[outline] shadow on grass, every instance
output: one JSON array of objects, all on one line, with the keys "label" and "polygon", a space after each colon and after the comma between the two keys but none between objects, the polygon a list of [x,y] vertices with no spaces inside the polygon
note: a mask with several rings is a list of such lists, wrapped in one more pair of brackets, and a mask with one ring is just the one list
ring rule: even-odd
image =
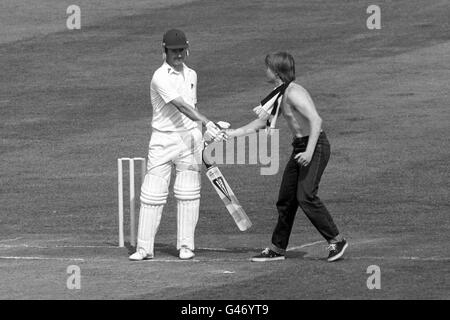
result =
[{"label": "shadow on grass", "polygon": [[[294,252],[287,252],[286,254],[286,258],[291,260],[292,259],[305,259],[305,254],[306,256],[307,252],[301,251],[296,251]],[[307,257],[306,259],[308,259]]]}]

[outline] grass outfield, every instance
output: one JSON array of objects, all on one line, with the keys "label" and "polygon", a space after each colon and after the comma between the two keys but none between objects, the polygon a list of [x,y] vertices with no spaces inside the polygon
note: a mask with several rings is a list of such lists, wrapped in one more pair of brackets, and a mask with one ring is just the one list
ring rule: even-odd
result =
[{"label": "grass outfield", "polygon": [[[157,7],[133,0],[123,12],[110,5],[78,32],[51,28],[36,35],[12,22],[6,33],[2,30],[0,49],[1,188],[0,207],[0,299],[346,299],[450,299],[450,292],[445,277],[449,270],[449,192],[448,91],[450,43],[446,1],[382,1],[382,30],[371,31],[366,28],[366,1],[347,1],[194,1],[171,7]],[[239,127],[254,118],[251,110],[270,88],[264,81],[264,57],[267,52],[286,49],[295,56],[298,82],[309,90],[322,117],[332,148],[332,157],[322,179],[320,194],[350,245],[345,260],[332,264],[326,263],[323,240],[299,209],[286,261],[269,265],[249,263],[248,258],[267,245],[277,217],[275,206],[281,175],[260,176],[259,166],[227,165],[220,167],[255,225],[247,233],[239,232],[205,177],[203,181],[201,209],[197,230],[197,255],[195,261],[181,262],[176,258],[176,204],[171,192],[156,240],[157,260],[135,264],[126,260],[131,248],[117,249],[117,157],[146,156],[150,130],[151,108],[148,89],[151,74],[161,63],[160,40],[169,26],[184,29],[192,46],[188,63],[199,73],[199,109],[215,120],[226,120]],[[79,264],[82,275],[82,290],[66,290],[67,265]],[[280,121],[280,170],[289,156],[291,136],[284,121]],[[374,264],[381,267],[382,290],[367,290],[367,267]],[[41,2],[54,9],[52,1]]]},{"label": "grass outfield", "polygon": [[4,43],[21,40],[33,37],[41,37],[51,33],[62,31],[66,30],[66,20],[69,15],[65,12],[69,6],[75,4],[80,7],[81,13],[81,22],[83,26],[95,24],[102,20],[121,15],[132,15],[151,11],[155,9],[192,2],[194,0],[135,0],[131,1],[111,0],[79,0],[75,2],[58,0],[3,0],[0,15],[0,43]]}]

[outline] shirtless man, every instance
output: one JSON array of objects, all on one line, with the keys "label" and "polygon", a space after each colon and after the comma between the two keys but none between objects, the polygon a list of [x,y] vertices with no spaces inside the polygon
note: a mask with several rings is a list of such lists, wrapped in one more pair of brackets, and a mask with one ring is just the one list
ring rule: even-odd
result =
[{"label": "shirtless man", "polygon": [[[330,156],[330,144],[322,128],[322,120],[318,113],[310,96],[304,88],[295,82],[295,65],[293,57],[285,52],[266,55],[265,63],[267,68],[266,73],[268,82],[282,88],[279,101],[279,113],[284,116],[293,135],[293,152],[286,166],[281,183],[278,200],[276,204],[279,215],[278,221],[272,236],[272,245],[264,250],[258,255],[252,258],[254,262],[281,260],[285,259],[285,254],[297,210],[299,206],[319,232],[328,242],[329,255],[327,260],[331,262],[340,259],[348,245],[347,241],[341,236],[329,212],[317,195],[319,183]],[[278,113],[257,112],[258,118],[246,125],[237,129],[230,129],[225,132],[231,137],[244,135],[267,127],[270,116]]]}]

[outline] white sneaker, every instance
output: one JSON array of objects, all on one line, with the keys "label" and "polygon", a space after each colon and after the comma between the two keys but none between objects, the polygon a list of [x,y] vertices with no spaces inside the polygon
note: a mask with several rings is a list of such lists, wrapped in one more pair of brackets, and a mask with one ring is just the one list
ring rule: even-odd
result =
[{"label": "white sneaker", "polygon": [[190,249],[186,247],[181,247],[179,254],[179,258],[183,260],[191,259],[195,256],[194,252]]},{"label": "white sneaker", "polygon": [[147,253],[144,249],[140,248],[138,248],[136,252],[130,256],[129,255],[129,260],[134,261],[139,261],[151,259],[153,258],[153,255],[147,254]]}]

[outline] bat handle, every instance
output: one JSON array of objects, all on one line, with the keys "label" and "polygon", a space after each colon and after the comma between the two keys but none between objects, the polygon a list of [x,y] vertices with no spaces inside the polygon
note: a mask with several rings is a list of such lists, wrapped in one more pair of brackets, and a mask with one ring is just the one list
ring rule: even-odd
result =
[{"label": "bat handle", "polygon": [[211,168],[213,165],[206,162],[203,156],[203,162],[205,165],[207,169]]},{"label": "bat handle", "polygon": [[213,166],[213,164],[209,162],[209,161],[205,155],[205,150],[209,144],[205,141],[203,142],[204,146],[202,153],[202,160],[206,167],[208,169]]},{"label": "bat handle", "polygon": [[[208,142],[204,140],[203,142],[204,146],[202,153],[202,159],[207,169],[208,169],[214,165],[207,159],[204,158],[206,158],[204,154],[204,152],[205,150],[212,141]],[[226,122],[220,121],[217,123],[214,124],[221,129],[226,129],[230,127],[230,124]]]}]

